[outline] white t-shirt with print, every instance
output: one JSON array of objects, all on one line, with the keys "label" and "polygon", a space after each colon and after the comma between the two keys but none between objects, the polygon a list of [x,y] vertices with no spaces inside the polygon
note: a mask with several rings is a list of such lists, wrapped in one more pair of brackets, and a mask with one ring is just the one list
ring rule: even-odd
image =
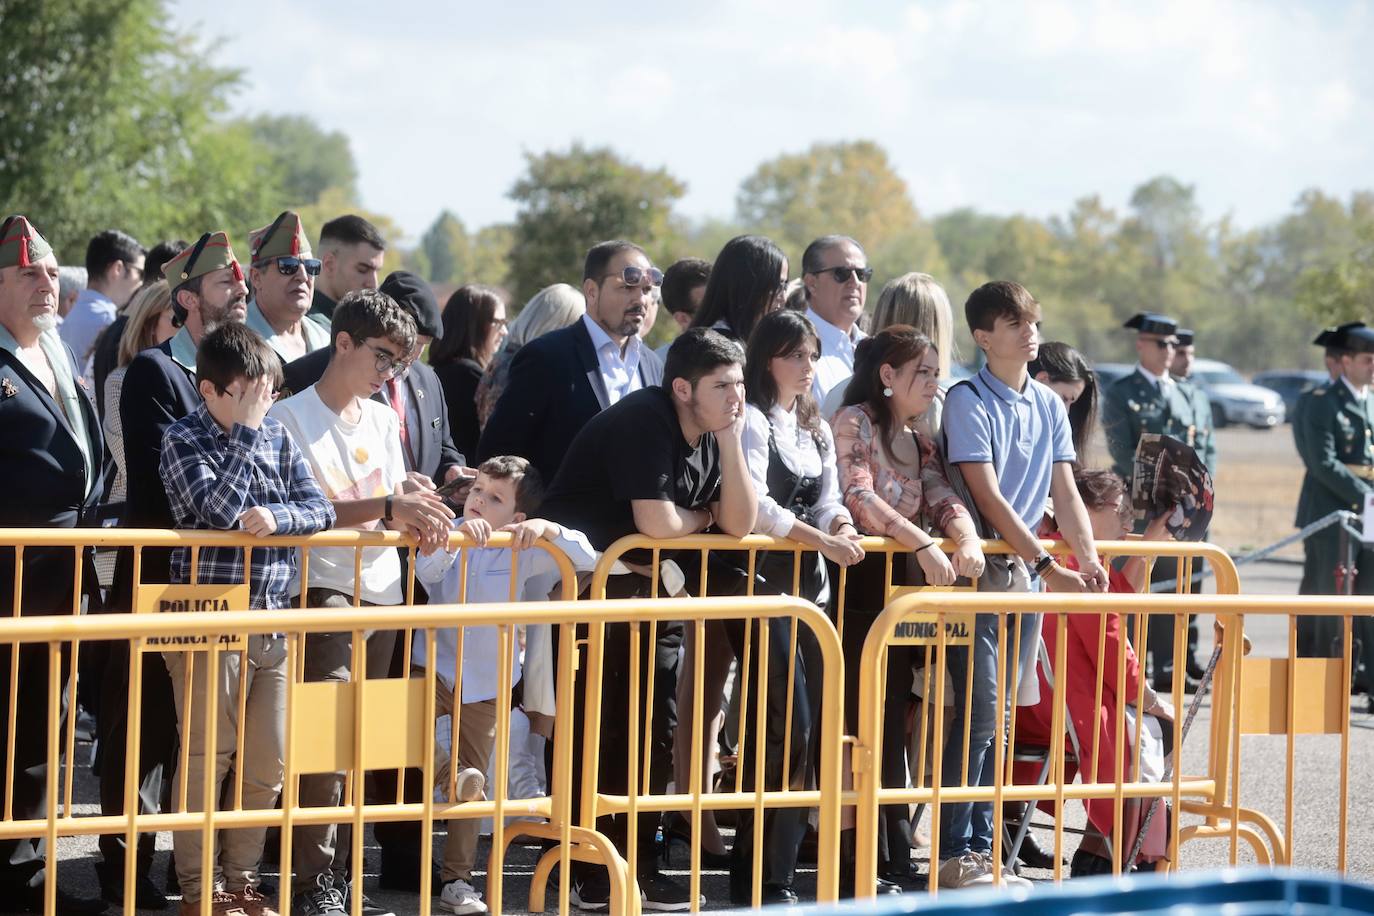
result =
[{"label": "white t-shirt with print", "polygon": [[[270,415],[282,422],[301,449],[326,497],[332,500],[368,499],[393,493],[406,476],[401,450],[397,414],[384,405],[366,398],[361,401],[362,413],[357,424],[349,423],[329,408],[312,386],[272,407]],[[362,550],[361,600],[383,605],[400,605],[403,601],[400,557],[395,547]],[[310,550],[308,587],[326,588],[354,596],[354,550],[349,548],[317,548]],[[379,520],[356,526],[363,530],[379,530],[384,527]],[[295,588],[299,589],[299,571]]]}]

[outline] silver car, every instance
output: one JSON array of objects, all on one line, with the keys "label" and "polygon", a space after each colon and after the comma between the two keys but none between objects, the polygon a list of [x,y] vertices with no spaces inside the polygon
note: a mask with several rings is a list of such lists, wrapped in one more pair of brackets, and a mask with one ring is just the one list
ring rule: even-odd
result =
[{"label": "silver car", "polygon": [[1248,382],[1230,365],[1216,360],[1197,359],[1190,378],[1207,393],[1212,405],[1214,424],[1219,428],[1231,423],[1245,424],[1258,429],[1268,429],[1281,424],[1285,417],[1285,408],[1282,397],[1271,389]]}]

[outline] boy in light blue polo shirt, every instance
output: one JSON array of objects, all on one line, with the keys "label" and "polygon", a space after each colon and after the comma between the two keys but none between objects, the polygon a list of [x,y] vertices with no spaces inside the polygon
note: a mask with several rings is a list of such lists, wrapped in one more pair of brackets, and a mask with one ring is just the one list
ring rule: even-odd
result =
[{"label": "boy in light blue polo shirt", "polygon": [[[973,291],[964,308],[975,343],[985,352],[987,365],[973,378],[950,390],[943,415],[948,459],[959,468],[986,533],[1004,539],[1016,553],[1010,557],[1010,592],[1033,592],[1037,576],[1049,590],[1065,592],[1106,591],[1107,573],[1098,560],[1087,515],[1073,480],[1074,453],[1066,409],[1057,393],[1028,377],[1027,366],[1038,354],[1040,307],[1025,288],[1013,282],[995,280]],[[996,615],[978,615],[972,647],[950,649],[948,667],[954,690],[954,717],[943,761],[944,785],[958,784],[963,770],[964,692],[971,657],[973,672],[967,767],[970,785],[991,785],[995,775],[992,745],[997,719],[1008,707],[997,696],[998,627]],[[940,835],[939,886],[951,888],[993,883],[991,803],[942,805]],[[1064,537],[1079,560],[1081,573],[1060,567],[1042,548],[1035,534],[1051,496]],[[1023,617],[1018,699],[1033,703],[1037,692],[1033,661],[1039,638],[1039,617]],[[1001,874],[1006,883],[1027,883],[1008,869]],[[1008,670],[1006,683],[1012,684],[1017,672]]]}]

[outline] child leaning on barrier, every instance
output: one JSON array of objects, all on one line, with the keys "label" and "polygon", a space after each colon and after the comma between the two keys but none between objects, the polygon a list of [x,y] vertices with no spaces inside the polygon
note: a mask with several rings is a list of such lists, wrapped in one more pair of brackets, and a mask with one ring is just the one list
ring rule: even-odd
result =
[{"label": "child leaning on barrier", "polygon": [[[1073,481],[1074,452],[1067,413],[1059,394],[1028,376],[1028,364],[1038,356],[1040,306],[1023,286],[1009,281],[992,281],[975,290],[964,305],[968,327],[988,362],[979,374],[950,388],[943,413],[947,460],[958,469],[985,537],[1001,537],[1014,552],[1009,556],[990,555],[979,590],[1028,593],[1042,584],[1056,592],[1104,591],[1108,575],[1098,559],[1087,515]],[[985,614],[976,617],[972,645],[948,651],[948,673],[954,688],[954,716],[943,760],[944,785],[956,785],[965,771],[970,786],[991,786],[996,777],[992,744],[998,716],[1005,716],[1011,703],[1034,703],[1039,696],[1033,668],[1041,623],[1036,615],[1020,615],[1021,655],[1011,660],[1005,683],[1017,685],[1016,696],[998,696],[999,660],[1010,654],[1011,646],[999,648],[997,615]],[[960,887],[991,883],[995,879],[991,854],[994,823],[991,802],[941,804],[939,886]],[[1042,549],[1035,534],[1051,496],[1065,540],[1078,558],[1078,571],[1064,568]],[[1007,868],[1001,875],[1008,884],[1026,883]],[[971,701],[967,718],[965,692],[971,679]]]},{"label": "child leaning on barrier", "polygon": [[[259,538],[273,534],[305,535],[332,527],[336,513],[317,485],[301,453],[280,423],[266,416],[283,377],[278,357],[258,334],[240,323],[226,323],[202,338],[196,357],[197,385],[204,402],[165,432],[159,469],[177,527],[244,531]],[[270,810],[275,804],[283,779],[287,642],[280,634],[248,635],[246,650],[221,652],[215,681],[218,715],[214,738],[215,798],[231,767],[241,775],[245,810]],[[206,887],[200,870],[202,833],[196,829],[172,834],[184,914],[199,913],[199,898],[211,892],[216,911],[235,906],[252,916],[273,916],[274,912],[256,890],[265,827],[222,830],[211,886]],[[186,811],[202,810],[206,743],[203,705],[208,692],[205,651],[165,652],[179,724],[189,744]],[[267,546],[252,549],[249,580],[252,609],[289,608],[289,588],[296,573],[296,549]],[[200,549],[196,581],[205,584],[232,584],[244,582],[244,548],[205,547]],[[191,549],[179,546],[171,555],[172,582],[191,582]],[[191,665],[192,701],[188,710],[184,674]],[[238,720],[240,680],[246,687],[243,722]],[[239,730],[244,733],[244,759],[234,760]]]},{"label": "child leaning on barrier", "polygon": [[[416,559],[415,576],[427,586],[430,604],[452,604],[463,598],[467,603],[505,603],[511,601],[513,574],[515,601],[546,600],[561,579],[554,557],[542,550],[526,550],[542,537],[566,555],[578,571],[591,572],[598,557],[583,534],[530,515],[539,507],[544,490],[536,469],[524,458],[500,455],[482,463],[453,528],[478,546],[436,551]],[[523,670],[512,632],[511,680],[500,684],[500,641],[496,626],[464,627],[462,656],[459,660],[456,628],[442,629],[435,633],[436,717],[456,716],[459,726],[452,753],[458,771],[455,781],[457,802],[481,799],[495,743],[498,702],[509,702],[512,685],[520,682],[526,713],[552,716],[554,689],[548,625],[528,626]],[[451,820],[443,852],[441,905],[456,914],[486,913],[487,907],[471,883],[479,828],[477,818]],[[424,678],[428,659],[428,639],[417,633],[412,650],[412,676]],[[513,547],[485,546],[494,532],[510,532]],[[446,788],[450,780],[446,768],[436,774],[436,785]],[[453,710],[454,693],[461,691],[460,710]]]}]

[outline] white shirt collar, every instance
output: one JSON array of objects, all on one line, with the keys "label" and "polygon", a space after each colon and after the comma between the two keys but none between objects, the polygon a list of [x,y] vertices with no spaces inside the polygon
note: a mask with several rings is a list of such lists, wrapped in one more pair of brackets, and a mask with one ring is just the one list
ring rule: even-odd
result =
[{"label": "white shirt collar", "polygon": [[814,309],[807,307],[806,316],[816,328],[822,344],[823,353],[829,355],[837,344],[843,343],[851,347],[866,336],[855,322],[847,333],[822,317]]},{"label": "white shirt collar", "polygon": [[1358,390],[1349,380],[1347,377],[1342,374],[1340,378],[1357,401],[1363,402],[1364,399],[1367,392],[1363,393]]},{"label": "white shirt collar", "polygon": [[1175,381],[1170,377],[1167,372],[1162,376],[1155,375],[1138,363],[1137,370],[1149,381],[1158,386],[1162,386],[1171,384]]},{"label": "white shirt collar", "polygon": [[607,345],[612,349],[614,356],[628,364],[633,354],[637,358],[641,342],[637,335],[630,335],[628,343],[623,354],[620,347],[601,326],[584,312],[582,320],[591,337],[594,348],[600,353]]}]

